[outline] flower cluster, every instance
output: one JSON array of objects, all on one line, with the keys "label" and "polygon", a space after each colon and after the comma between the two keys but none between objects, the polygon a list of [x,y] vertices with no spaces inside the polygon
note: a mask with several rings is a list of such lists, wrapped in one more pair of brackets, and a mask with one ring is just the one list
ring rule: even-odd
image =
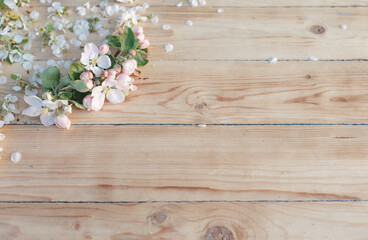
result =
[{"label": "flower cluster", "polygon": [[30,106],[21,113],[24,115],[35,117],[39,116],[43,125],[48,126],[55,125],[60,128],[69,129],[71,123],[68,116],[72,113],[72,106],[89,111],[101,111],[106,99],[113,104],[122,103],[129,94],[130,91],[134,91],[138,88],[134,84],[135,80],[140,74],[138,67],[148,64],[147,53],[147,49],[150,44],[144,35],[142,27],[136,27],[132,28],[125,26],[120,32],[106,37],[107,44],[97,46],[93,43],[89,43],[84,46],[84,50],[79,61],[74,62],[70,65],[66,76],[62,76],[59,68],[55,66],[49,67],[37,75],[36,74],[34,83],[22,81],[20,76],[12,75],[12,78],[18,81],[18,87],[29,91],[38,86],[37,78],[42,81],[42,96],[38,97],[36,94],[24,97],[25,102]]}]

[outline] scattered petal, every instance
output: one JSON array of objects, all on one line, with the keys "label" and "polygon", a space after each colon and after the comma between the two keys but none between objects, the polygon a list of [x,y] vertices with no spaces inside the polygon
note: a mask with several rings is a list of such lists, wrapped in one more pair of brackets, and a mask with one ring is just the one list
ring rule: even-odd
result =
[{"label": "scattered petal", "polygon": [[170,52],[173,51],[174,48],[172,44],[166,44],[165,43],[164,48],[166,52]]},{"label": "scattered petal", "polygon": [[18,163],[21,159],[22,158],[22,154],[19,152],[16,152],[12,153],[11,157],[11,161],[14,163]]},{"label": "scattered petal", "polygon": [[169,30],[170,29],[170,25],[168,24],[164,24],[162,27],[163,30]]},{"label": "scattered petal", "polygon": [[314,56],[310,56],[309,60],[312,61],[318,61],[318,58]]},{"label": "scattered petal", "polygon": [[7,82],[7,78],[5,76],[1,76],[0,79],[0,84],[6,84]]},{"label": "scattered petal", "polygon": [[186,23],[186,25],[191,26],[193,26],[193,22],[191,20],[187,20]]},{"label": "scattered petal", "polygon": [[271,57],[269,60],[269,63],[272,64],[277,62],[279,60],[275,57]]},{"label": "scattered petal", "polygon": [[220,14],[224,12],[225,11],[221,8],[219,8],[218,10],[217,8],[217,13],[221,13]]}]

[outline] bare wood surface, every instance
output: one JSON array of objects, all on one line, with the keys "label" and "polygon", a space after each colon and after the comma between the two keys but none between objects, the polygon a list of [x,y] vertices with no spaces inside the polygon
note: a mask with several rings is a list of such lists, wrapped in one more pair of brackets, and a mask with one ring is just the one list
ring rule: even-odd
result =
[{"label": "bare wood surface", "polygon": [[0,204],[0,239],[16,240],[50,240],[55,235],[59,240],[82,239],[141,240],[145,239],[190,240],[253,240],[257,239],[268,240],[278,239],[293,240],[313,240],[317,239],[338,240],[362,240],[368,237],[368,204],[364,202],[356,203],[352,202],[338,203],[297,203],[181,203],[111,204]]},{"label": "bare wood surface", "polygon": [[193,126],[94,126],[73,126],[70,131],[34,126],[10,126],[6,128],[7,138],[3,146],[8,152],[19,151],[25,154],[19,164],[12,164],[6,154],[1,164],[0,187],[0,200],[88,201],[185,201],[208,200],[265,200],[348,199],[368,199],[368,164],[366,160],[367,154],[367,126],[208,126],[204,128]]}]

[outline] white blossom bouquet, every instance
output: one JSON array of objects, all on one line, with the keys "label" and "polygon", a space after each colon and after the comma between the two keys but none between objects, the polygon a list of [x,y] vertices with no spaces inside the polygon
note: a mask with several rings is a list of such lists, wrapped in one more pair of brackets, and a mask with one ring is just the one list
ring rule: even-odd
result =
[{"label": "white blossom bouquet", "polygon": [[93,43],[89,43],[84,46],[84,50],[79,61],[72,63],[68,69],[68,74],[63,77],[58,67],[54,66],[48,68],[40,74],[42,85],[42,93],[41,98],[35,95],[25,96],[24,99],[29,106],[21,114],[33,117],[40,117],[42,124],[46,126],[55,125],[60,128],[69,129],[71,124],[70,120],[68,116],[72,113],[72,106],[85,110],[92,111],[101,111],[106,99],[113,104],[117,104],[122,103],[129,94],[130,90],[134,92],[137,88],[134,84],[135,78],[139,77],[140,71],[138,67],[148,64],[147,53],[147,48],[150,45],[143,32],[143,28],[139,26],[132,28],[125,26],[123,30],[114,35],[107,36],[106,39],[107,44],[97,46]]}]

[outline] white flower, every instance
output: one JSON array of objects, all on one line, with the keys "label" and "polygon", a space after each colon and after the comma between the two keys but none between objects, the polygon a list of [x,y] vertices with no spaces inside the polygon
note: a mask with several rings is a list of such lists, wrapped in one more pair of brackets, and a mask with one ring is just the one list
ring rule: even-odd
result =
[{"label": "white flower", "polygon": [[102,72],[102,69],[107,69],[111,66],[111,62],[110,58],[106,55],[100,55],[99,57],[99,52],[97,46],[93,43],[89,43],[85,45],[84,50],[81,57],[80,62],[85,65],[87,70],[91,70],[96,76],[96,77],[100,77]]},{"label": "white flower", "polygon": [[6,114],[3,118],[3,120],[5,124],[9,124],[11,122],[15,120],[14,114],[10,112]]},{"label": "white flower", "polygon": [[6,76],[1,76],[0,79],[0,84],[4,84],[7,83],[7,80]]},{"label": "white flower", "polygon": [[105,96],[109,101],[110,103],[115,104],[122,103],[125,99],[125,97],[121,90],[117,89],[116,88],[117,81],[115,80],[105,80],[102,84],[102,86],[100,86],[93,88],[91,96],[93,97],[92,102],[92,107],[91,107],[93,111],[99,111],[102,107],[103,106],[105,101]]},{"label": "white flower", "polygon": [[31,12],[30,15],[31,19],[33,20],[37,20],[39,16],[39,12],[35,10]]},{"label": "white flower", "polygon": [[73,27],[73,31],[76,36],[78,36],[78,38],[80,41],[84,41],[86,40],[88,35],[89,35],[89,24],[87,20],[83,19],[79,19],[75,21]]},{"label": "white flower", "polygon": [[19,35],[16,35],[13,40],[14,40],[14,42],[18,44],[22,42],[23,41],[23,37]]},{"label": "white flower", "polygon": [[54,102],[50,100],[42,100],[38,97],[34,95],[31,96],[25,96],[24,99],[26,103],[30,105],[30,107],[29,107],[22,112],[22,116],[23,115],[34,117],[40,116],[41,123],[45,126],[50,126],[54,124],[55,124],[55,115],[54,110],[61,106],[69,104],[67,100],[58,100]]},{"label": "white flower", "polygon": [[155,23],[154,24],[158,23],[159,19],[159,18],[160,17],[156,16],[151,19],[151,23]]},{"label": "white flower", "polygon": [[18,10],[18,8],[15,1],[9,0],[4,0],[4,4],[9,7],[9,9],[16,11]]}]

